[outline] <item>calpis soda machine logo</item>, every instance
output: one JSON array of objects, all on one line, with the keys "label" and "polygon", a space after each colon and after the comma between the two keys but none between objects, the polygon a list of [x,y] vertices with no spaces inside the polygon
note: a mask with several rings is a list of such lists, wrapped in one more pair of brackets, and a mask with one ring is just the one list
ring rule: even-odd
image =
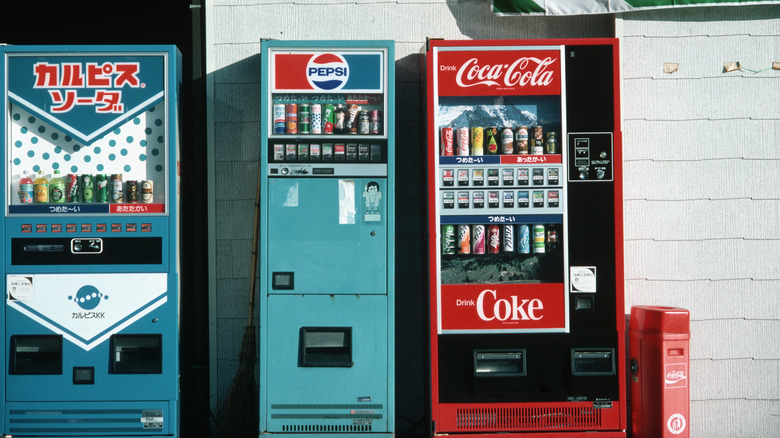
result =
[{"label": "calpis soda machine logo", "polygon": [[139,88],[144,87],[139,78],[140,64],[136,62],[70,63],[50,63],[45,61],[34,64],[33,74],[35,79],[33,87],[37,89],[47,89],[51,98],[51,112],[55,114],[69,112],[77,106],[93,106],[96,113],[110,113],[121,114],[125,112],[125,106],[122,99],[122,87]]},{"label": "calpis soda machine logo", "polygon": [[101,292],[95,287],[90,285],[85,285],[78,290],[75,296],[68,296],[68,300],[71,300],[77,303],[80,308],[84,310],[93,310],[99,305],[102,299],[107,300],[109,297]]},{"label": "calpis soda machine logo", "polygon": [[346,84],[349,78],[349,66],[345,59],[340,55],[327,53],[315,56],[310,59],[306,68],[306,76],[310,84],[313,88],[328,91],[340,89]]}]

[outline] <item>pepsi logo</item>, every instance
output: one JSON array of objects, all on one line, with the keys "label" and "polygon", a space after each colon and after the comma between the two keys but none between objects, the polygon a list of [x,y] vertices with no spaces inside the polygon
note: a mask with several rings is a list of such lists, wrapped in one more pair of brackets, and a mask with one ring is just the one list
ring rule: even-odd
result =
[{"label": "pepsi logo", "polygon": [[335,54],[319,54],[310,59],[307,65],[306,74],[308,81],[313,88],[327,91],[339,89],[345,85],[349,77],[349,67],[346,61],[342,56]]}]

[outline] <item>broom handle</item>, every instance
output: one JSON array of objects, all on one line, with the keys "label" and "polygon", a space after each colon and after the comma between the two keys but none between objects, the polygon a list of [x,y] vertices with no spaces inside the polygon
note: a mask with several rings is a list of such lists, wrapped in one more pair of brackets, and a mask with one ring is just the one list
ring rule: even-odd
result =
[{"label": "broom handle", "polygon": [[255,302],[255,294],[257,275],[256,273],[258,257],[258,244],[260,205],[261,181],[262,172],[260,160],[258,160],[258,171],[256,189],[256,194],[254,208],[253,237],[251,257],[250,286],[250,291],[248,311],[248,326],[253,327]]}]

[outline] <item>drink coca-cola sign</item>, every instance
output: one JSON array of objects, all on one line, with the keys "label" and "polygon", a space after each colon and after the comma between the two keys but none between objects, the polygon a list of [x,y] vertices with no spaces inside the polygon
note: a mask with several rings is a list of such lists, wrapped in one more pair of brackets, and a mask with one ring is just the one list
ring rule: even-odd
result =
[{"label": "drink coca-cola sign", "polygon": [[441,332],[483,332],[564,331],[566,327],[565,296],[562,285],[558,284],[472,284],[468,285],[444,285],[441,290],[439,324]]},{"label": "drink coca-cola sign", "polygon": [[447,50],[437,52],[437,69],[438,91],[439,96],[458,95],[482,96],[501,95],[561,95],[561,50],[526,50],[501,48],[493,51]]}]

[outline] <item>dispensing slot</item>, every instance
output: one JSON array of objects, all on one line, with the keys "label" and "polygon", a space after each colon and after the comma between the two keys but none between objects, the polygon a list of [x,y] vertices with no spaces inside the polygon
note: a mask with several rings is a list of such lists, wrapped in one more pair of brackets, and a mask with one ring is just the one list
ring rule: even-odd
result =
[{"label": "dispensing slot", "polygon": [[162,374],[162,334],[148,334],[146,335],[112,335],[111,340],[110,374]]},{"label": "dispensing slot", "polygon": [[11,374],[25,375],[62,374],[62,335],[13,335],[11,338]]},{"label": "dispensing slot", "polygon": [[299,366],[304,367],[352,367],[352,362],[351,327],[301,327],[299,334]]},{"label": "dispensing slot", "polygon": [[474,377],[520,377],[526,375],[526,358],[525,349],[519,350],[474,350],[473,354],[474,370]]},{"label": "dispensing slot", "polygon": [[579,376],[590,376],[615,375],[615,358],[614,349],[571,349],[572,371],[572,375]]}]

